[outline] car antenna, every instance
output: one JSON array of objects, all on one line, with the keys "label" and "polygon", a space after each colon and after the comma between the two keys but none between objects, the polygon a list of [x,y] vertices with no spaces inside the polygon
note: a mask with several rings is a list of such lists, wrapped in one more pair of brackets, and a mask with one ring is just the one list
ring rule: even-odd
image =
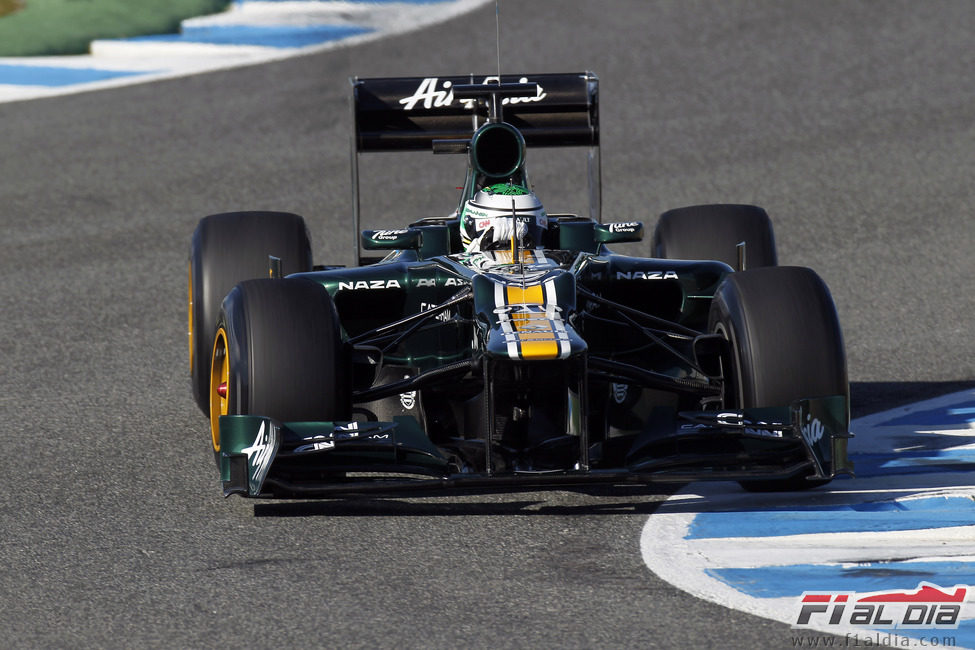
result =
[{"label": "car antenna", "polygon": [[501,55],[500,32],[500,0],[496,0],[496,39],[497,59],[498,81],[499,85],[501,82]]},{"label": "car antenna", "polygon": [[[501,77],[501,55],[500,32],[500,0],[495,0],[496,8],[496,41],[497,63],[497,84],[500,88],[502,82]],[[491,93],[490,98],[488,121],[492,123],[501,121],[501,113],[499,99],[497,93]]]}]

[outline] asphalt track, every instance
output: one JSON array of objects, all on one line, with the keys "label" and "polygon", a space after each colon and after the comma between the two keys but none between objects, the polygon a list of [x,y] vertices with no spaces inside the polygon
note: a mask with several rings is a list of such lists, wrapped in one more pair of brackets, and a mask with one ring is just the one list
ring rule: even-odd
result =
[{"label": "asphalt track", "polygon": [[[0,105],[0,306],[2,317],[0,499],[0,628],[9,647],[434,647],[793,647],[790,627],[697,600],[649,574],[640,557],[641,528],[665,493],[582,495],[566,492],[419,500],[272,503],[220,498],[203,419],[191,401],[186,374],[185,291],[188,238],[200,215],[232,209],[288,209],[309,218],[318,262],[349,263],[348,76],[490,72],[495,68],[493,7],[456,21],[379,42],[272,64],[108,91]],[[760,203],[772,214],[782,262],[815,267],[830,285],[844,326],[856,415],[973,386],[975,375],[971,278],[975,275],[970,207],[975,171],[972,106],[974,12],[968,3],[534,1],[505,15],[502,65],[509,71],[541,72],[591,69],[601,76],[604,213],[610,220],[647,220],[671,206],[717,201]],[[452,205],[458,160],[379,156],[364,163],[371,223],[387,226]],[[559,210],[564,182],[579,170],[574,160],[547,153],[530,156],[534,180],[548,209]]]}]

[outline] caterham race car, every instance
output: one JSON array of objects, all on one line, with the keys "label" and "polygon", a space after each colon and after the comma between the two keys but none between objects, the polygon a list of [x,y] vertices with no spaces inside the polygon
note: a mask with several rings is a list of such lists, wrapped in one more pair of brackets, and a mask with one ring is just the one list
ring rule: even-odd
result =
[{"label": "caterham race car", "polygon": [[[747,205],[702,205],[666,211],[655,224],[650,259],[617,254],[610,246],[642,240],[644,225],[633,221],[604,223],[600,211],[598,79],[589,72],[566,74],[352,79],[354,267],[314,265],[304,219],[285,212],[233,212],[204,217],[193,234],[189,263],[190,366],[194,399],[209,419],[213,448],[225,495],[304,498],[372,494],[421,494],[456,489],[481,491],[731,479],[752,490],[800,489],[824,484],[839,473],[853,473],[848,457],[849,395],[844,346],[835,308],[826,284],[809,268],[778,266],[771,221],[763,208]],[[466,178],[457,207],[397,229],[360,230],[359,156],[373,151],[425,151],[466,156]],[[549,212],[534,193],[525,162],[528,147],[583,147],[589,172],[589,215]]]}]

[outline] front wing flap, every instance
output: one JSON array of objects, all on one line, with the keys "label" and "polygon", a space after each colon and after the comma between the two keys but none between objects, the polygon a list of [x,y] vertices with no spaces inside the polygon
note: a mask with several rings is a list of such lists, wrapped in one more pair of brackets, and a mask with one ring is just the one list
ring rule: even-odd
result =
[{"label": "front wing flap", "polygon": [[[672,435],[666,437],[674,441],[695,439],[715,441],[730,437],[767,442],[774,451],[776,442],[785,445],[800,445],[805,459],[789,467],[781,467],[781,474],[789,474],[800,468],[807,472],[809,480],[828,479],[840,474],[853,475],[853,463],[848,459],[849,421],[848,398],[844,395],[798,400],[788,407],[774,407],[719,411],[683,412],[678,414],[683,421]],[[665,470],[669,460],[651,454],[643,458],[632,456],[627,464],[632,471]],[[754,464],[756,469],[754,478],[764,478],[756,456],[743,458],[743,465]],[[680,465],[694,464],[694,459],[684,457]],[[713,476],[700,476],[699,478],[721,478],[720,472]],[[709,464],[702,459],[701,466]]]},{"label": "front wing flap", "polygon": [[448,463],[412,417],[394,417],[394,422],[309,422],[281,423],[271,418],[259,416],[220,416],[220,450],[218,457],[225,496],[240,494],[247,496],[261,496],[265,491],[265,482],[275,482],[276,474],[297,468],[313,466],[325,472],[364,471],[394,471],[441,477],[448,473]]},{"label": "front wing flap", "polygon": [[[393,422],[281,422],[262,416],[220,416],[220,449],[218,457],[224,493],[255,497],[291,495],[324,496],[360,492],[405,492],[427,488],[437,491],[448,488],[516,489],[520,487],[549,487],[605,483],[647,483],[665,481],[775,479],[804,473],[811,480],[831,478],[838,474],[854,474],[847,452],[849,434],[848,397],[842,396],[798,400],[790,406],[722,411],[679,412],[680,424],[663,434],[635,440],[622,467],[497,474],[459,474],[455,465],[433,444],[413,417],[395,417]],[[351,473],[374,478],[350,480]]]}]

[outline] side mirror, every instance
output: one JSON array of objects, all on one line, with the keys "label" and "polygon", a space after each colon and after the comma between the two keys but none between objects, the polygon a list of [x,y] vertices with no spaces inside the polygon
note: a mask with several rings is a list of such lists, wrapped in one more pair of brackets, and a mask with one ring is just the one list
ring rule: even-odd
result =
[{"label": "side mirror", "polygon": [[417,250],[421,248],[423,239],[421,230],[413,228],[385,230],[364,230],[361,234],[362,245],[365,250],[402,250],[406,249]]},{"label": "side mirror", "polygon": [[604,244],[613,243],[640,242],[643,238],[643,226],[642,222],[622,222],[620,223],[596,224],[594,228],[594,238],[596,242]]}]

